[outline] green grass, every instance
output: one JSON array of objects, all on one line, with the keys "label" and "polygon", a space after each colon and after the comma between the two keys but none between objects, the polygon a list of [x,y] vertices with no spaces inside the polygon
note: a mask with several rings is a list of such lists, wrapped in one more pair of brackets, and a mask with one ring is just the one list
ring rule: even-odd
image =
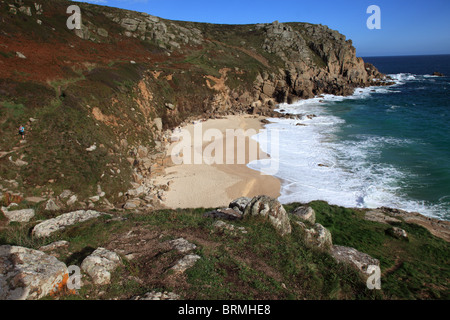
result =
[{"label": "green grass", "polygon": [[23,117],[25,110],[25,108],[23,104],[17,104],[10,102],[6,101],[2,101],[0,107],[3,109],[1,115],[2,117],[7,115],[8,114],[14,119],[18,119]]},{"label": "green grass", "polygon": [[49,81],[49,83],[57,92],[59,89],[60,88],[67,88],[67,86],[73,83],[75,83],[79,81],[84,80],[86,79],[84,75],[82,74],[81,73],[79,77],[70,78],[60,79]]},{"label": "green grass", "polygon": [[[355,269],[337,262],[325,251],[310,248],[305,245],[303,229],[292,222],[292,233],[282,238],[268,221],[255,218],[229,222],[237,226],[243,226],[247,232],[234,234],[217,232],[213,226],[214,220],[202,216],[208,209],[203,208],[192,210],[163,210],[145,214],[127,214],[120,220],[104,217],[73,226],[47,239],[34,239],[30,234],[34,221],[24,225],[12,224],[1,233],[0,244],[20,245],[37,249],[41,246],[57,240],[70,241],[69,253],[63,254],[60,259],[69,265],[80,265],[83,259],[99,246],[107,246],[113,236],[126,233],[132,228],[154,231],[162,235],[158,241],[163,242],[177,238],[182,234],[198,245],[194,252],[202,258],[192,268],[187,270],[185,278],[165,286],[166,280],[176,276],[170,270],[155,276],[151,283],[137,281],[137,279],[145,280],[148,276],[147,260],[124,260],[124,265],[114,272],[112,284],[101,288],[88,285],[80,291],[78,295],[65,297],[69,299],[103,298],[128,297],[144,294],[157,288],[172,291],[188,299],[370,299],[449,299],[449,243],[435,237],[423,228],[416,225],[401,223],[399,227],[404,228],[409,234],[410,242],[394,239],[382,231],[389,226],[363,220],[362,211],[328,205],[324,202],[312,202],[311,206],[315,209],[318,221],[331,230],[335,244],[352,246],[381,260],[382,290],[368,290],[364,281]],[[167,263],[183,256],[172,251],[162,255]],[[42,211],[35,219],[42,219],[46,213]],[[157,256],[148,260],[153,264],[158,262]],[[298,204],[292,204],[285,207],[290,210]],[[100,291],[104,292],[103,296],[98,295]]]},{"label": "green grass", "polygon": [[[18,180],[22,192],[34,194],[36,185],[45,186],[50,179],[55,180],[55,184],[46,186],[58,192],[68,188],[82,197],[92,196],[96,191],[97,184],[101,184],[104,191],[110,194],[109,201],[126,188],[131,176],[131,169],[122,155],[109,152],[118,148],[120,136],[111,127],[98,123],[89,116],[90,110],[85,107],[89,104],[100,107],[108,116],[109,99],[119,85],[127,91],[117,98],[128,103],[134,98],[131,94],[134,83],[141,77],[136,67],[119,65],[117,71],[123,76],[112,77],[111,73],[101,70],[95,73],[98,79],[93,82],[83,77],[57,80],[50,83],[53,88],[52,99],[43,100],[39,108],[35,108],[27,93],[23,96],[15,96],[15,100],[24,102],[3,101],[0,111],[0,127],[5,134],[1,137],[0,150],[9,150],[18,145],[19,139],[16,128],[21,124],[25,124],[27,143],[22,148],[12,155],[14,159],[24,154],[29,165],[20,169],[20,175],[16,176],[18,169],[3,158],[0,162],[0,171],[3,177]],[[146,129],[136,138],[130,137],[129,141],[136,140],[138,144],[151,145],[150,130]],[[136,128],[136,123],[143,123],[144,119],[130,114],[127,129]],[[104,174],[108,169],[107,165],[112,165],[122,173],[116,175]],[[84,150],[95,143],[100,147],[95,152],[89,153]],[[55,91],[63,85],[64,97],[55,98]],[[39,95],[38,87],[45,94],[49,93],[48,89],[43,90],[39,87],[29,84],[33,91]],[[26,124],[30,117],[38,119],[35,123]],[[123,113],[116,109],[118,119],[122,118]],[[25,88],[25,83],[17,86]],[[105,78],[105,84],[100,80]],[[116,79],[108,83],[111,78]]]},{"label": "green grass", "polygon": [[389,269],[393,270],[382,278],[383,292],[386,298],[399,298],[403,299],[422,298],[449,298],[450,267],[448,263],[450,257],[449,244],[445,241],[432,235],[429,231],[420,226],[403,222],[396,225],[406,231],[409,236],[409,241],[405,241],[394,238],[385,233],[391,226],[383,224],[364,220],[364,215],[362,211],[333,206],[321,201],[317,201],[310,204],[316,212],[317,222],[323,225],[331,231],[334,244],[353,247],[380,260],[382,273]]},{"label": "green grass", "polygon": [[[161,117],[165,128],[177,126],[188,117],[202,114],[208,110],[210,99],[216,92],[206,86],[205,75],[220,77],[219,69],[229,68],[226,84],[232,91],[240,93],[251,89],[258,73],[275,73],[286,66],[281,58],[262,49],[265,37],[264,31],[249,25],[234,26],[178,22],[182,26],[199,28],[207,41],[197,48],[185,48],[168,59],[155,41],[141,41],[140,45],[156,60],[132,65],[126,58],[115,58],[103,65],[98,64],[84,71],[65,70],[67,77],[42,83],[9,79],[0,80],[1,101],[0,106],[0,150],[9,151],[18,147],[11,155],[14,160],[22,156],[30,165],[18,169],[5,157],[0,160],[0,175],[2,179],[15,179],[19,185],[18,190],[27,195],[41,196],[40,192],[52,192],[56,195],[69,188],[81,198],[93,196],[99,183],[111,202],[117,199],[117,194],[129,188],[132,170],[126,159],[128,150],[120,150],[120,140],[125,138],[130,146],[154,146],[155,135],[147,125],[152,118]],[[383,274],[381,292],[369,291],[356,271],[335,262],[327,252],[308,248],[303,241],[303,230],[294,224],[292,234],[281,238],[271,225],[257,219],[232,222],[237,226],[244,226],[249,233],[232,235],[214,232],[213,221],[201,217],[207,209],[158,211],[143,215],[129,214],[123,222],[105,218],[76,225],[45,240],[36,240],[29,234],[37,220],[50,218],[58,214],[47,212],[39,204],[35,219],[26,224],[13,224],[3,227],[0,233],[0,244],[12,244],[35,248],[62,238],[70,242],[70,254],[62,257],[66,263],[79,265],[84,257],[97,247],[107,245],[113,236],[136,226],[161,232],[161,241],[175,238],[181,233],[190,235],[203,244],[195,251],[203,258],[178,282],[170,288],[190,298],[223,299],[271,298],[276,299],[411,299],[449,299],[449,244],[433,236],[424,228],[405,223],[398,224],[410,234],[409,242],[392,238],[385,232],[390,226],[363,220],[364,211],[343,208],[318,201],[310,204],[317,212],[317,221],[331,231],[334,244],[351,246],[380,260]],[[31,33],[39,41],[59,41],[66,45],[73,36],[65,27],[66,17],[50,14],[41,27],[32,19],[13,19],[7,12],[7,7],[1,7],[5,17],[4,32],[13,34],[16,29]],[[121,276],[145,277],[145,263],[128,262],[114,274],[113,284],[105,289],[106,296],[142,294],[155,288]],[[154,96],[148,103],[148,118],[144,117],[137,104],[137,84],[148,75],[147,85]],[[88,13],[96,16],[96,25],[107,29],[111,35],[123,30],[101,14],[101,7],[85,5]],[[325,68],[325,62],[314,50],[304,24],[288,24],[302,33],[311,50],[314,64]],[[106,116],[117,119],[117,126],[95,120],[91,112],[95,106]],[[27,144],[20,145],[17,128],[31,117],[38,120],[26,126]],[[81,292],[80,298],[98,295],[97,288],[87,286]],[[178,113],[171,114],[164,105],[168,102],[176,104]],[[65,2],[51,1],[55,8],[64,10]],[[120,170],[120,174],[110,175],[108,165]],[[155,80],[149,71],[161,71],[160,77]],[[95,143],[98,149],[89,153],[85,149]],[[10,58],[13,53],[0,51],[1,57]],[[61,32],[48,33],[48,25]],[[285,206],[290,212],[297,204]],[[117,39],[110,37],[107,41],[114,43]],[[174,75],[171,82],[164,77]],[[31,207],[26,202],[21,207]],[[165,288],[160,282],[156,287]],[[99,52],[93,47],[91,53]]]}]

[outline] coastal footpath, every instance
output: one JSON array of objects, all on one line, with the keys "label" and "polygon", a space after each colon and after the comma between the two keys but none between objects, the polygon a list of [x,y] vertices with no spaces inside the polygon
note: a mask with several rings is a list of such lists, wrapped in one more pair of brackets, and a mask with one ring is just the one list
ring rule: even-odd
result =
[{"label": "coastal footpath", "polygon": [[[172,164],[173,133],[180,128],[190,129],[199,120],[206,128],[227,129],[261,129],[266,117],[303,117],[274,112],[277,105],[324,94],[350,95],[358,87],[389,84],[383,75],[356,55],[350,39],[325,26],[306,23],[269,23],[253,25],[217,25],[167,20],[142,13],[80,3],[83,24],[79,30],[68,30],[66,9],[72,2],[62,0],[34,1],[0,1],[0,200],[0,299],[427,299],[448,299],[449,223],[389,208],[363,209],[342,208],[319,201],[281,205],[277,200],[280,181],[247,168],[245,164],[189,166]],[[367,283],[370,266],[380,267],[381,289],[370,288]],[[74,289],[69,285],[69,269],[79,270],[82,284]],[[20,124],[26,127],[25,139],[21,140],[16,132]]]}]

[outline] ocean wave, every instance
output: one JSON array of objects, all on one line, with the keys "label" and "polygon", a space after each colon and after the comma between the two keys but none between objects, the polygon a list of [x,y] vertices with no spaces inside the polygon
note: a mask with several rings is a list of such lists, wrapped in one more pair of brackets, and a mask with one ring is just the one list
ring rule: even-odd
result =
[{"label": "ocean wave", "polygon": [[[387,94],[400,92],[399,86],[409,81],[423,81],[428,77],[405,73],[391,75],[395,85],[379,87],[356,88],[352,96],[340,96],[325,94],[291,104],[279,104],[277,112],[301,115],[300,120],[272,118],[271,123],[265,126],[265,131],[277,130],[279,135],[278,152],[271,152],[270,133],[264,136],[258,135],[252,137],[259,142],[262,150],[271,155],[271,159],[255,161],[248,164],[251,169],[262,171],[272,161],[278,166],[278,170],[274,175],[282,180],[280,202],[285,203],[323,200],[335,205],[348,207],[375,208],[383,206],[418,212],[430,216],[439,217],[449,199],[443,199],[443,204],[432,204],[411,199],[403,192],[404,182],[413,175],[404,168],[398,168],[386,163],[380,163],[381,153],[388,148],[393,147],[397,148],[419,143],[421,141],[363,134],[356,134],[343,141],[340,140],[338,134],[342,128],[352,126],[343,119],[331,113],[333,104],[346,100],[361,100],[369,98],[374,94]],[[386,105],[388,113],[402,108],[400,105]]]},{"label": "ocean wave", "polygon": [[397,74],[390,74],[386,75],[389,76],[395,83],[395,85],[402,85],[406,83],[408,81],[417,80],[418,75],[413,74],[409,73],[399,73]]},{"label": "ocean wave", "polygon": [[[410,81],[427,82],[436,82],[436,79],[441,77],[433,75],[420,75],[408,73],[399,73],[397,74],[390,74],[386,75],[389,76],[395,83],[393,86],[405,85],[404,84]],[[424,87],[422,87],[417,88],[420,89]]]},{"label": "ocean wave", "polygon": [[404,171],[387,164],[374,161],[386,145],[394,146],[414,143],[413,141],[387,137],[379,137],[364,135],[357,135],[354,141],[339,141],[333,133],[339,125],[325,127],[312,124],[306,126],[294,127],[285,120],[279,120],[266,126],[266,130],[279,130],[279,151],[271,153],[267,146],[267,142],[254,137],[260,144],[264,151],[271,154],[271,158],[252,162],[248,166],[255,170],[264,171],[264,167],[273,166],[269,164],[273,160],[279,168],[274,175],[282,180],[281,195],[278,200],[284,204],[295,202],[308,202],[316,200],[324,200],[331,204],[347,207],[374,208],[383,206],[418,212],[430,216],[438,217],[444,205],[432,205],[424,202],[412,200],[402,193],[402,181],[412,176],[411,172]]},{"label": "ocean wave", "polygon": [[398,74],[396,75],[391,75],[395,81],[395,85],[385,86],[379,86],[361,87],[355,88],[354,93],[348,96],[341,96],[330,94],[322,94],[309,99],[300,100],[292,104],[283,103],[279,104],[277,109],[274,110],[281,113],[300,114],[305,113],[304,107],[319,107],[325,104],[329,104],[346,100],[368,99],[374,93],[381,94],[398,93],[402,91],[392,89],[393,87],[400,84],[404,84],[405,79],[410,80],[416,79],[414,75],[408,76],[405,74]]},{"label": "ocean wave", "polygon": [[386,112],[394,112],[398,109],[402,108],[401,106],[395,105],[390,105],[388,109],[387,108]]},{"label": "ocean wave", "polygon": [[[359,141],[343,143],[337,140],[333,133],[339,126],[340,121],[332,121],[335,117],[326,115],[316,117],[316,123],[311,122],[308,126],[292,127],[287,120],[279,120],[266,126],[266,130],[278,130],[280,139],[278,157],[269,159],[278,163],[279,169],[276,176],[289,183],[284,182],[279,200],[284,203],[299,201],[307,202],[320,199],[328,201],[333,204],[348,206],[366,207],[376,205],[383,205],[383,202],[374,201],[378,198],[385,200],[389,194],[399,189],[396,183],[404,174],[392,167],[383,167],[383,165],[374,165],[369,158],[375,154],[382,144],[389,143],[402,143],[394,139],[386,139],[358,136]],[[249,164],[252,169],[259,170],[265,163],[255,161]],[[260,141],[257,136],[255,138],[264,150],[267,141]],[[327,127],[317,125],[324,122],[331,124]],[[296,148],[292,148],[294,144]]]}]

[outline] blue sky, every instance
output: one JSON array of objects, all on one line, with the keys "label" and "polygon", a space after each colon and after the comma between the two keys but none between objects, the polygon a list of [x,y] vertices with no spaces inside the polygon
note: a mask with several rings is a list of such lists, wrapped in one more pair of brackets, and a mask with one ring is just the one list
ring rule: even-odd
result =
[{"label": "blue sky", "polygon": [[[352,40],[359,56],[408,55],[431,54],[450,54],[450,0],[284,0],[280,1],[272,0],[119,0],[83,0],[86,2],[144,12],[167,19],[215,23],[234,24],[267,23],[277,20],[281,22],[306,22],[323,24],[342,33]],[[381,12],[381,30],[368,30],[366,22],[371,15],[365,12],[370,5],[377,5]]]}]

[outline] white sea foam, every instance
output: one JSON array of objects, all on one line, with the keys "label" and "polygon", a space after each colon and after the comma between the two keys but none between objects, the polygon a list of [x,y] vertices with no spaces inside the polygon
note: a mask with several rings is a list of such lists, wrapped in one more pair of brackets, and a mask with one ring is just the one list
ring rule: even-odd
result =
[{"label": "white sea foam", "polygon": [[389,74],[388,76],[392,78],[392,79],[397,85],[401,85],[406,83],[407,81],[416,80],[418,76],[413,74],[407,73],[400,73],[398,74]]},{"label": "white sea foam", "polygon": [[[271,159],[255,161],[248,164],[250,168],[262,171],[264,167],[268,167],[267,162],[276,161],[279,168],[277,175],[283,182],[279,199],[282,203],[299,202],[309,202],[315,200],[324,200],[332,204],[350,207],[376,208],[382,206],[386,206],[411,211],[416,211],[432,216],[436,211],[427,204],[407,199],[402,193],[401,182],[408,173],[387,164],[376,163],[375,159],[382,148],[390,145],[395,146],[412,143],[413,141],[366,135],[355,135],[353,140],[339,141],[336,134],[345,123],[343,119],[331,114],[324,105],[348,99],[365,99],[374,93],[388,93],[395,92],[394,87],[406,81],[416,81],[416,76],[409,74],[391,75],[397,85],[386,87],[357,88],[353,96],[344,97],[325,94],[311,99],[302,100],[290,105],[284,104],[279,105],[279,112],[303,115],[300,120],[272,118],[270,124],[266,125],[266,131],[277,130],[279,135],[279,148],[276,156],[272,155],[269,141],[271,134],[259,134],[253,137],[265,152],[271,155]],[[313,113],[315,117],[306,117]],[[393,105],[391,109],[400,108]]]},{"label": "white sea foam", "polygon": [[392,112],[396,111],[396,110],[401,108],[401,106],[395,105],[391,105],[388,107],[390,108],[385,111],[388,112]]}]

